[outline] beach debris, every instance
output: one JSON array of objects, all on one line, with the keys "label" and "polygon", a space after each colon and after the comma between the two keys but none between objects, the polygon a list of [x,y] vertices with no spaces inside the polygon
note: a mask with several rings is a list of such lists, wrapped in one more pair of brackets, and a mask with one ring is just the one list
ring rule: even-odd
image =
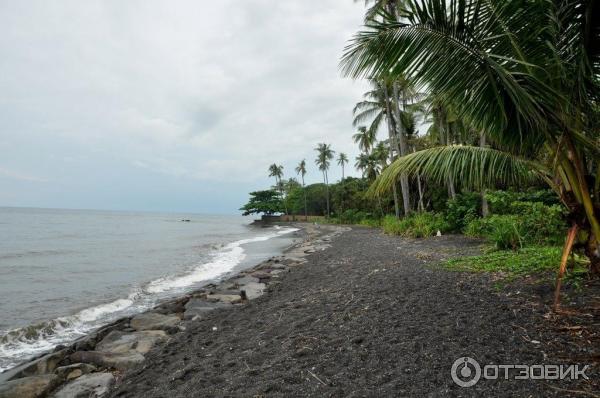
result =
[{"label": "beach debris", "polygon": [[213,326],[212,329],[212,331],[216,331],[219,329],[215,326]]},{"label": "beach debris", "polygon": [[442,235],[441,231],[439,229],[436,234],[437,237],[441,237]]}]

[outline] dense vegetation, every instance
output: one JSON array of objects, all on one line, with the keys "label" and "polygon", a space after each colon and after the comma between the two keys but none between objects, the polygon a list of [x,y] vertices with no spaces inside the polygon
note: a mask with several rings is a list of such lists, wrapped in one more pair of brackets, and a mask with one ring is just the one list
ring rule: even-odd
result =
[{"label": "dense vegetation", "polygon": [[[600,3],[587,0],[380,0],[368,1],[364,28],[349,41],[340,64],[345,76],[368,79],[372,87],[354,107],[354,140],[362,152],[355,164],[363,178],[347,178],[330,185],[327,172],[335,153],[328,144],[318,144],[316,164],[323,175],[323,183],[304,186],[305,160],[301,183],[277,180],[285,213],[326,215],[333,222],[380,225],[386,232],[414,238],[452,232],[485,238],[498,249],[525,250],[529,247],[564,245],[559,276],[564,272],[568,256],[573,250],[586,257],[592,274],[600,274],[600,110]],[[339,163],[343,168],[347,158],[341,154]]]}]

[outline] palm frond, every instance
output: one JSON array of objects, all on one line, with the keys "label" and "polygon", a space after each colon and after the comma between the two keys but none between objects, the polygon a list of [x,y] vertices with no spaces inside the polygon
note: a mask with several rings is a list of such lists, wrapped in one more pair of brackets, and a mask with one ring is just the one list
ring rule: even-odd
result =
[{"label": "palm frond", "polygon": [[470,146],[451,145],[431,148],[416,152],[397,159],[390,166],[385,169],[369,190],[370,194],[381,194],[390,190],[401,174],[424,177],[439,184],[444,184],[450,179],[458,186],[467,189],[480,189],[500,184],[517,186],[521,184],[526,184],[537,180],[550,178],[550,171],[545,167],[537,162],[521,158],[511,154],[493,149]]}]

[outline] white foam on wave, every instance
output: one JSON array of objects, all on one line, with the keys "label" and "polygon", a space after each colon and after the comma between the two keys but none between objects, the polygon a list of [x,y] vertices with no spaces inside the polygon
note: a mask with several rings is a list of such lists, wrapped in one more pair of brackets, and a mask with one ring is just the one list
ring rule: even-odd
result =
[{"label": "white foam on wave", "polygon": [[190,273],[174,277],[160,278],[149,283],[145,289],[136,289],[130,293],[128,297],[119,299],[84,309],[71,316],[62,317],[36,325],[0,332],[0,373],[17,365],[24,360],[51,350],[57,345],[71,342],[85,335],[91,331],[123,315],[140,312],[153,306],[156,302],[158,296],[163,297],[169,293],[176,293],[203,281],[214,279],[232,270],[246,258],[246,254],[242,246],[251,243],[265,241],[275,237],[287,234],[299,230],[295,228],[287,228],[275,227],[276,232],[252,238],[239,240],[225,245],[214,252],[210,261],[197,266]]},{"label": "white foam on wave", "polygon": [[246,244],[269,240],[275,237],[293,232],[299,230],[296,228],[291,228],[281,229],[276,225],[277,232],[266,235],[240,240],[227,244],[218,252],[214,254],[211,261],[200,265],[194,268],[192,272],[182,276],[162,278],[156,280],[149,283],[145,290],[150,293],[155,294],[181,289],[191,286],[200,282],[216,278],[232,270],[246,258],[246,254],[242,246]]}]

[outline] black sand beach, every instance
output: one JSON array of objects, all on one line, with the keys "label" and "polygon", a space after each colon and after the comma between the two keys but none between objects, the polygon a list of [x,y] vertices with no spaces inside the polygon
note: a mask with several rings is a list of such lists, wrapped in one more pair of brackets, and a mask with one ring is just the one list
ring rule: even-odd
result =
[{"label": "black sand beach", "polygon": [[[561,317],[549,314],[550,290],[515,284],[502,291],[495,289],[492,276],[445,271],[437,264],[441,259],[480,251],[479,243],[457,235],[423,240],[406,240],[383,235],[379,230],[354,228],[332,239],[331,247],[310,254],[306,262],[292,266],[285,272],[272,277],[266,294],[246,304],[212,311],[186,324],[185,331],[172,335],[169,341],[151,351],[141,365],[119,376],[111,397],[188,397],[192,396],[265,397],[313,396],[322,397],[463,396],[591,396],[598,386],[598,371],[591,361],[597,355],[598,331],[598,313],[578,315],[578,311]],[[482,364],[593,364],[587,372],[590,381],[482,380],[471,388],[461,388],[453,383],[450,372],[453,362],[461,356],[470,356]],[[595,291],[582,296],[593,301]]]}]

